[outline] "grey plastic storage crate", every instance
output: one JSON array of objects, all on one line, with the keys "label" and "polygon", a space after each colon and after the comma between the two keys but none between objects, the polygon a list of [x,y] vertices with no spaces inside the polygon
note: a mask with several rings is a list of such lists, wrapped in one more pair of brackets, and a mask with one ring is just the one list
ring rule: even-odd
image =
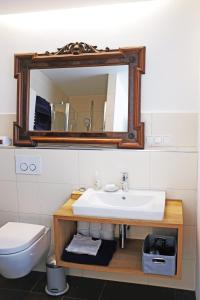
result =
[{"label": "grey plastic storage crate", "polygon": [[[172,236],[164,236],[152,235],[148,235],[145,239],[143,246],[143,253],[142,258],[143,272],[146,273],[164,275],[172,276],[176,274],[176,254],[177,250],[176,243],[176,238]],[[153,244],[154,246],[156,238],[158,241],[158,239],[163,240],[165,244],[168,249],[170,248],[170,255],[163,255],[159,254],[159,251],[152,251]],[[155,253],[153,252],[157,252],[157,254]]]}]

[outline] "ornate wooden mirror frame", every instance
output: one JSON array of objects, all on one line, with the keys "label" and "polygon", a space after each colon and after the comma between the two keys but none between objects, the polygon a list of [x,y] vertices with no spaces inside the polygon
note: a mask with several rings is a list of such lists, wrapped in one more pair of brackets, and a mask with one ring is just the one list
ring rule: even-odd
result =
[{"label": "ornate wooden mirror frame", "polygon": [[[15,77],[17,80],[17,120],[14,124],[14,145],[19,146],[35,146],[39,143],[79,143],[106,145],[111,145],[118,148],[127,148],[140,149],[144,148],[144,124],[140,119],[140,97],[141,75],[145,70],[145,47],[136,47],[113,49],[98,50],[96,46],[91,46],[84,43],[70,43],[57,51],[52,53],[47,52],[43,54],[31,53],[15,55]],[[129,72],[128,103],[128,132],[75,132],[53,131],[29,131],[29,101],[30,79],[30,69],[46,69],[59,68],[80,67],[103,66],[113,66],[115,65],[128,65]]]}]

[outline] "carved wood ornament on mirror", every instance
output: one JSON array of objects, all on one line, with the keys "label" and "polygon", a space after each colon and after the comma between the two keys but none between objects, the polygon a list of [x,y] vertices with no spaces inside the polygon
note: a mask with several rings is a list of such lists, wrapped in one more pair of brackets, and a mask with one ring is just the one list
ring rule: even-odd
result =
[{"label": "carved wood ornament on mirror", "polygon": [[[42,54],[33,53],[15,54],[15,66],[14,75],[17,80],[17,119],[14,123],[14,145],[19,146],[36,146],[40,143],[87,144],[95,144],[101,146],[109,146],[117,148],[121,148],[140,149],[144,148],[144,124],[141,120],[141,76],[145,71],[145,47],[131,47],[115,49],[106,48],[100,51],[96,46],[92,46],[82,43],[70,43],[54,52],[46,52]],[[110,131],[101,132],[97,131],[87,132],[58,131],[38,130],[30,130],[29,126],[30,82],[30,71],[32,70],[86,67],[111,66],[118,66],[123,65],[128,66],[128,115],[127,126],[128,130],[124,132]]]}]

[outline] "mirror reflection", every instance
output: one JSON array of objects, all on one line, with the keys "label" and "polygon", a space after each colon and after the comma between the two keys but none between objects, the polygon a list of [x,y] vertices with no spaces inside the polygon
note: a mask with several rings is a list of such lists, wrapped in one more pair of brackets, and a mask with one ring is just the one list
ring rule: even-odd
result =
[{"label": "mirror reflection", "polygon": [[72,68],[40,69],[30,70],[30,90],[29,113],[29,130],[36,130],[82,132],[100,132],[109,131],[124,132],[128,131],[128,65],[118,65],[116,66],[80,67]]}]

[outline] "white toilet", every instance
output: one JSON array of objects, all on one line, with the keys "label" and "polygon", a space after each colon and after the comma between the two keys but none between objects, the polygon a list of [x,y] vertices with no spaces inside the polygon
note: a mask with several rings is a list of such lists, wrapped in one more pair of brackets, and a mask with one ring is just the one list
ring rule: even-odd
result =
[{"label": "white toilet", "polygon": [[23,223],[13,222],[9,222],[0,228],[0,274],[7,278],[19,278],[27,275],[40,260],[45,253],[49,250],[51,238],[50,229],[47,227],[39,225]]}]

